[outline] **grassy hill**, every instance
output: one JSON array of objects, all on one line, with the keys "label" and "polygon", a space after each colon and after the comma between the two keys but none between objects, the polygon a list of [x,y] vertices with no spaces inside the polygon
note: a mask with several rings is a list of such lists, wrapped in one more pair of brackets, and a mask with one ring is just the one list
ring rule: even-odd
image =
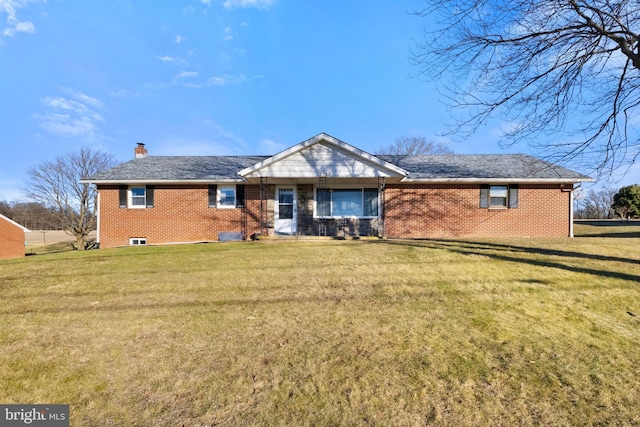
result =
[{"label": "grassy hill", "polygon": [[125,248],[52,254],[0,261],[0,319],[0,401],[6,403],[70,403],[72,425],[188,425],[632,425],[640,423],[640,260],[639,238],[593,238],[555,240],[258,242]]}]

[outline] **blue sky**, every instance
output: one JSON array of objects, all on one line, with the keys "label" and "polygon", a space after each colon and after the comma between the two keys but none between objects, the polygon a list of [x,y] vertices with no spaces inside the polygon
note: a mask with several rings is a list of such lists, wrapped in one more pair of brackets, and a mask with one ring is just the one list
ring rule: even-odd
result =
[{"label": "blue sky", "polygon": [[[28,167],[86,146],[112,153],[119,162],[131,159],[136,142],[145,142],[150,155],[184,155],[273,154],[323,131],[370,153],[402,136],[422,136],[438,141],[450,114],[440,100],[435,85],[411,77],[416,71],[408,59],[427,22],[407,12],[422,6],[422,0],[379,1],[225,0],[121,1],[39,0],[0,0],[0,145],[0,200],[23,199]],[[499,124],[486,127],[465,142],[450,142],[456,153],[501,153],[497,140]],[[525,146],[509,148],[508,152],[529,152]]]}]

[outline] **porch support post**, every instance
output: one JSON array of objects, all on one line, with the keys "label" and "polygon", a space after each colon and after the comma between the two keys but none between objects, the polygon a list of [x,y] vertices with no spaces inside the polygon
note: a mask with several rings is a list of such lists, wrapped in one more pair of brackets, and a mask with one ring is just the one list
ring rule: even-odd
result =
[{"label": "porch support post", "polygon": [[99,248],[100,242],[100,229],[101,223],[100,210],[101,198],[100,200],[101,192],[97,190],[97,195],[95,208],[96,224],[96,244],[97,248]]},{"label": "porch support post", "polygon": [[268,195],[267,179],[264,177],[260,177],[260,234],[265,236],[268,232],[267,225],[267,193]]},{"label": "porch support post", "polygon": [[379,206],[379,214],[380,224],[379,237],[384,238],[386,237],[385,228],[385,220],[384,216],[385,210],[385,188],[386,186],[385,177],[378,177],[378,185],[380,197]]}]

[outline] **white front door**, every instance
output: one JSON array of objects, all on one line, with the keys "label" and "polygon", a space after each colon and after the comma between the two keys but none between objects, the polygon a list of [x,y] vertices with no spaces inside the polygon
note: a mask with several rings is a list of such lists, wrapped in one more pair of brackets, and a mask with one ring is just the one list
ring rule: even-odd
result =
[{"label": "white front door", "polygon": [[275,223],[274,225],[276,234],[295,234],[297,230],[297,203],[296,190],[295,186],[281,186],[276,188],[274,213],[275,219]]}]

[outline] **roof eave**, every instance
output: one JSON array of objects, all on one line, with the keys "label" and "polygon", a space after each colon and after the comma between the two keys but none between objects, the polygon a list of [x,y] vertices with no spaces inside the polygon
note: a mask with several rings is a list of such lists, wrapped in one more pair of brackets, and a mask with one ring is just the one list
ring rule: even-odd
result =
[{"label": "roof eave", "polygon": [[583,178],[526,178],[507,177],[503,178],[406,178],[401,181],[404,183],[490,183],[520,183],[543,184],[549,184],[553,183],[562,184],[584,182],[595,182],[592,178],[587,177]]},{"label": "roof eave", "polygon": [[225,179],[183,179],[179,180],[173,179],[158,179],[142,180],[122,179],[114,180],[116,179],[104,180],[80,180],[79,182],[84,184],[107,185],[128,184],[126,185],[137,184],[203,184],[226,183],[243,183],[248,182],[242,178],[227,178]]}]

